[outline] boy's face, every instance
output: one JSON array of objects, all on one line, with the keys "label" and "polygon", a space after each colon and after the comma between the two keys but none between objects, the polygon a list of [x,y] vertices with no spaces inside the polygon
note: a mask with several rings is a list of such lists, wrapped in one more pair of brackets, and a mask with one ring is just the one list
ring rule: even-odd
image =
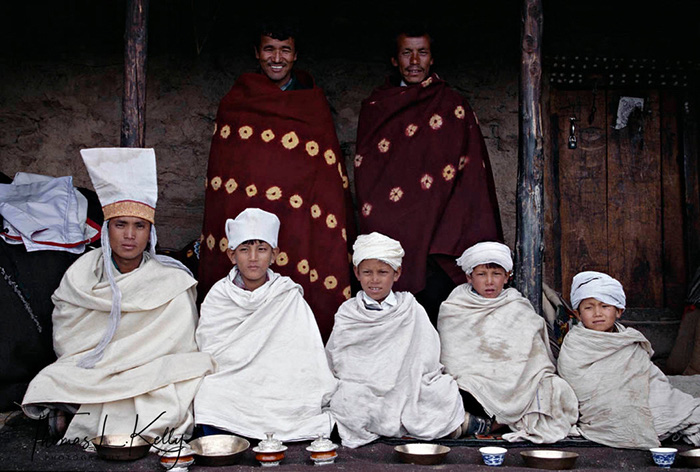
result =
[{"label": "boy's face", "polygon": [[252,291],[263,285],[266,279],[266,271],[274,260],[279,252],[278,248],[272,248],[267,242],[257,242],[244,243],[240,244],[235,250],[228,249],[227,254],[232,263],[237,266],[243,280],[247,288]]},{"label": "boy's face", "polygon": [[586,328],[597,331],[608,332],[612,331],[615,322],[621,317],[623,310],[612,305],[600,301],[594,298],[587,298],[580,302],[578,309],[574,311],[577,319],[581,321]]},{"label": "boy's face", "polygon": [[367,259],[360,262],[359,266],[354,266],[354,272],[364,292],[374,300],[380,303],[388,296],[391,291],[394,282],[399,279],[401,272],[401,266],[396,271],[387,263],[374,259]]},{"label": "boy's face", "polygon": [[476,266],[470,275],[467,275],[467,281],[472,284],[478,294],[486,298],[495,298],[500,295],[509,279],[509,274],[501,267],[491,268],[482,264]]}]

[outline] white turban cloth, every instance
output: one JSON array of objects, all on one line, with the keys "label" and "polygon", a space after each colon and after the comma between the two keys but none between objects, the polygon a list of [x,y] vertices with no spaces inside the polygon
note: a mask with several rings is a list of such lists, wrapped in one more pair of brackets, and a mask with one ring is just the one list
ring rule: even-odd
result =
[{"label": "white turban cloth", "polygon": [[479,265],[493,263],[497,264],[504,268],[507,272],[511,272],[513,267],[513,262],[510,249],[507,245],[493,241],[487,241],[478,243],[465,250],[461,256],[456,260],[457,264],[462,268],[467,275],[470,275],[475,267]]},{"label": "white turban cloth", "polygon": [[357,267],[363,260],[370,259],[377,259],[390,265],[396,271],[401,265],[403,257],[405,253],[400,243],[393,239],[377,232],[373,232],[366,235],[359,235],[356,240],[353,246],[353,265]]},{"label": "white turban cloth", "polygon": [[622,286],[620,282],[612,277],[604,273],[592,271],[586,271],[578,274],[572,279],[571,294],[571,303],[573,309],[577,309],[582,300],[589,298],[594,298],[600,301],[624,310],[626,302],[626,297]]},{"label": "white turban cloth", "polygon": [[276,248],[278,243],[278,235],[280,227],[280,220],[275,214],[256,208],[248,208],[243,211],[234,219],[227,219],[225,229],[228,242],[228,248],[234,250],[242,243],[246,241],[257,240],[267,242],[272,248]]}]

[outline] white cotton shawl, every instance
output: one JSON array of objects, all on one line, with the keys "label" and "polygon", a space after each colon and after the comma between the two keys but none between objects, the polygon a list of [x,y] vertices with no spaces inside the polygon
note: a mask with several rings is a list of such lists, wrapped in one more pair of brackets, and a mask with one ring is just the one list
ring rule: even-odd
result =
[{"label": "white cotton shawl", "polygon": [[103,434],[129,434],[137,430],[147,436],[160,435],[171,430],[174,436],[190,435],[194,424],[191,405],[196,390],[203,376],[215,369],[210,355],[198,352],[194,337],[197,319],[195,288],[196,281],[181,270],[164,266],[151,259],[129,273],[116,275],[115,280],[123,294],[121,322],[102,359],[91,369],[77,368],[77,362],[101,340],[106,328],[112,303],[112,290],[103,273],[103,251],[93,250],[79,258],[67,271],[52,297],[55,307],[53,314],[54,346],[58,359],[38,373],[29,386],[23,400],[23,408],[28,417],[39,418],[53,404],[82,404],[65,434],[67,440],[92,438]]},{"label": "white cotton shawl", "polygon": [[673,387],[665,376],[650,360],[653,351],[648,340],[638,331],[617,323],[618,332],[598,332],[576,324],[565,337],[558,360],[560,374],[570,383],[579,398],[580,406],[579,431],[587,439],[612,447],[643,449],[660,445],[658,441],[678,432],[689,444],[700,445],[700,400]]},{"label": "white cotton shawl", "polygon": [[302,295],[302,288],[290,279],[268,270],[269,281],[253,291],[246,291],[233,284],[237,271],[235,267],[228,275],[213,286],[202,304],[200,321],[196,334],[197,342],[201,350],[212,355],[218,366],[217,372],[206,377],[195,399],[195,416],[198,424],[208,424],[246,437],[264,439],[266,432],[274,432],[276,438],[282,441],[298,441],[312,439],[320,434],[329,435],[333,425],[331,415],[325,408],[337,384],[328,366],[321,337],[312,312]]},{"label": "white cotton shawl", "polygon": [[442,345],[441,361],[448,372],[455,377],[460,388],[474,396],[489,414],[494,416],[497,422],[506,424],[515,432],[504,434],[503,438],[510,441],[529,440],[535,443],[551,443],[562,439],[571,433],[577,419],[577,400],[570,386],[556,375],[548,340],[545,320],[534,311],[530,302],[515,289],[507,288],[495,299],[484,298],[473,291],[471,284],[457,286],[439,309],[438,328]]},{"label": "white cotton shawl", "polygon": [[380,437],[402,437],[407,435],[418,439],[429,440],[446,436],[458,428],[464,420],[464,410],[457,386],[453,378],[445,373],[439,361],[440,348],[438,335],[423,308],[409,292],[396,292],[397,305],[381,311],[365,309],[360,291],[356,297],[343,303],[336,314],[334,327],[326,347],[331,368],[339,381],[339,386],[331,401],[331,409],[336,420],[343,446],[354,448],[368,443]]}]

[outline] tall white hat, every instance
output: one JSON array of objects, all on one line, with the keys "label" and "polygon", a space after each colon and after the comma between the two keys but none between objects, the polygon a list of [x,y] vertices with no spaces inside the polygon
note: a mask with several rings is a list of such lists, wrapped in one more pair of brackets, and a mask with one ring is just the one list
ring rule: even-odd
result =
[{"label": "tall white hat", "polygon": [[227,219],[225,229],[228,242],[228,247],[235,250],[242,242],[253,240],[258,240],[267,242],[272,248],[276,248],[278,243],[278,235],[280,227],[280,220],[275,214],[256,208],[248,208],[243,211],[234,219]]},{"label": "tall white hat", "polygon": [[154,224],[155,209],[158,193],[155,151],[149,148],[91,148],[80,151],[98,197],[102,205],[105,221],[120,216],[133,216],[142,218]]}]

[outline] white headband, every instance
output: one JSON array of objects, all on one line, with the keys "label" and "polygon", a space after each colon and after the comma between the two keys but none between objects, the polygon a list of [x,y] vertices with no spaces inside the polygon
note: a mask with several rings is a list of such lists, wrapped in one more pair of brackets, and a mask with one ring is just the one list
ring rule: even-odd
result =
[{"label": "white headband", "polygon": [[582,300],[589,298],[593,298],[621,309],[625,309],[626,297],[621,283],[612,277],[603,273],[592,271],[578,273],[572,280],[571,293],[570,297],[573,310],[577,309]]},{"label": "white headband", "polygon": [[370,259],[377,259],[390,265],[396,271],[401,265],[403,257],[405,253],[400,243],[395,240],[377,232],[372,233],[358,236],[353,246],[353,265],[357,267],[363,260]]},{"label": "white headband", "polygon": [[478,243],[465,250],[461,256],[456,261],[457,263],[467,275],[470,275],[475,267],[482,264],[494,263],[499,265],[504,268],[507,272],[511,272],[513,267],[513,263],[509,247],[499,242],[486,241]]},{"label": "white headband", "polygon": [[253,240],[258,240],[267,242],[272,248],[276,248],[278,244],[278,236],[280,225],[280,220],[275,214],[256,208],[248,208],[243,211],[234,219],[227,219],[225,229],[228,242],[228,248],[235,250],[242,242]]}]

